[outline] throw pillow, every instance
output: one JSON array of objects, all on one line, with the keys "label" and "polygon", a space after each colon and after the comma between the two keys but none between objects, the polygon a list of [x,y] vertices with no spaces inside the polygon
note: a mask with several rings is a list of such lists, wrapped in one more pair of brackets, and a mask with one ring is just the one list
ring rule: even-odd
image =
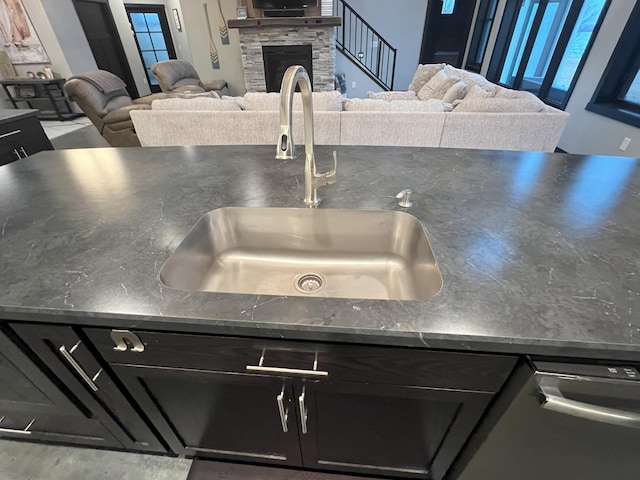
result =
[{"label": "throw pillow", "polygon": [[416,92],[410,90],[408,91],[395,91],[379,92],[375,92],[367,91],[367,99],[377,99],[389,101],[398,100],[417,100]]},{"label": "throw pillow", "polygon": [[442,101],[446,103],[452,103],[457,100],[461,100],[461,99],[465,98],[467,87],[464,82],[458,81],[448,89],[442,98]]},{"label": "throw pillow", "polygon": [[152,110],[184,110],[182,111],[195,110],[240,111],[240,107],[236,102],[229,100],[216,99],[207,97],[197,97],[188,99],[182,98],[171,98],[155,100],[152,103]]},{"label": "throw pillow", "polygon": [[538,100],[534,102],[529,100],[523,99],[493,98],[478,99],[462,100],[458,102],[453,111],[456,112],[479,112],[502,113],[520,113],[541,112],[546,110],[545,105]]},{"label": "throw pillow", "polygon": [[445,94],[450,87],[457,83],[460,79],[453,75],[449,76],[443,69],[435,74],[420,90],[417,95],[419,100],[426,100],[434,98],[437,99],[442,99]]},{"label": "throw pillow", "polygon": [[446,64],[441,63],[439,64],[423,64],[418,65],[418,66],[411,83],[407,89],[416,93],[433,77],[436,73],[444,68]]},{"label": "throw pillow", "polygon": [[474,99],[491,98],[495,96],[495,90],[488,87],[483,87],[476,84],[469,87],[464,98],[467,100]]}]

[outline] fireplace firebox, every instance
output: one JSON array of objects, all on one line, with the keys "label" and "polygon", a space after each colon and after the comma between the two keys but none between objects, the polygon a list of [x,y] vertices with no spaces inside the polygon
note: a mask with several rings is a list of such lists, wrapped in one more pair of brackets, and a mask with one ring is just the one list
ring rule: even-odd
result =
[{"label": "fireplace firebox", "polygon": [[[308,73],[313,86],[312,45],[286,45],[284,46],[262,46],[266,87],[266,92],[279,92],[281,87],[282,80],[287,68],[293,65],[302,65]],[[300,91],[297,87],[296,91]]]}]

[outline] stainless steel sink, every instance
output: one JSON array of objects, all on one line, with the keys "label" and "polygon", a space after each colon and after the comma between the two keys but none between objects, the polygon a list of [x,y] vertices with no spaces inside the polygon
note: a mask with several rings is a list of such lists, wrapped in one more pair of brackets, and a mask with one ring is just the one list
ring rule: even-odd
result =
[{"label": "stainless steel sink", "polygon": [[426,300],[436,295],[442,287],[442,278],[424,230],[419,220],[409,214],[393,211],[346,210],[330,209],[242,208],[231,207],[214,210],[202,216],[160,270],[160,281],[168,287],[180,290],[294,296],[375,299]]}]

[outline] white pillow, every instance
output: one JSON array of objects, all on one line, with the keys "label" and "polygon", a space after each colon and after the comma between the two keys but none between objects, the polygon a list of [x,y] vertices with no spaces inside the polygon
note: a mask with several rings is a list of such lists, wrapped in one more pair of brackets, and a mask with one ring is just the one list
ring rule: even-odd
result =
[{"label": "white pillow", "polygon": [[410,90],[408,91],[398,91],[376,92],[368,91],[366,94],[367,98],[372,99],[378,99],[390,101],[395,100],[417,100],[416,92]]},{"label": "white pillow", "polygon": [[473,99],[491,98],[495,96],[496,92],[495,89],[491,89],[490,87],[483,87],[479,85],[475,84],[467,88],[466,94],[464,98],[468,100]]},{"label": "white pillow", "polygon": [[[279,111],[280,107],[280,92],[274,92],[266,93],[264,92],[251,92],[244,95],[245,107],[246,110],[261,111]],[[338,91],[330,91],[328,92],[312,92],[312,101],[314,111],[342,111],[343,95]],[[302,111],[302,95],[299,91],[294,94],[293,111]]]},{"label": "white pillow", "polygon": [[402,100],[395,100],[389,101],[377,99],[350,99],[344,102],[344,110],[347,111],[399,112],[444,112],[452,110],[452,105],[448,104],[439,100],[433,99],[425,101],[417,101],[413,102]]},{"label": "white pillow", "polygon": [[448,89],[442,98],[442,101],[446,103],[452,103],[457,100],[460,100],[466,96],[467,87],[464,82],[458,81]]},{"label": "white pillow", "polygon": [[413,91],[417,93],[436,73],[444,68],[446,64],[444,62],[439,64],[419,64],[417,68],[411,83],[408,88],[408,90]]},{"label": "white pillow", "polygon": [[216,99],[208,97],[196,97],[194,98],[170,98],[154,100],[151,105],[152,110],[182,110],[186,111],[191,110],[235,111],[240,111],[241,109],[237,103],[231,100]]},{"label": "white pillow", "polygon": [[437,99],[442,99],[449,88],[458,82],[460,78],[453,75],[447,75],[444,69],[436,73],[417,93],[418,99],[422,100],[426,100],[434,98]]},{"label": "white pillow", "polygon": [[520,113],[541,112],[546,111],[546,105],[538,100],[534,101],[523,99],[493,98],[462,100],[458,102],[453,111],[456,112],[479,112],[502,113]]}]

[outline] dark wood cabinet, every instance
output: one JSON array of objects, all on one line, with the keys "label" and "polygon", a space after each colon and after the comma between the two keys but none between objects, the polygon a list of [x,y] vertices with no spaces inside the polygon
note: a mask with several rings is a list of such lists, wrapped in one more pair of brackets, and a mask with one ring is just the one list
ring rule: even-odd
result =
[{"label": "dark wood cabinet", "polygon": [[166,448],[143,418],[143,414],[127,399],[126,394],[111,376],[110,372],[104,369],[99,359],[94,355],[91,344],[70,326],[15,323],[9,326],[30,349],[64,385],[77,404],[81,404],[87,416],[117,439],[117,446],[139,451],[165,452]]},{"label": "dark wood cabinet", "polygon": [[102,423],[92,417],[90,412],[80,405],[74,397],[66,392],[44,373],[22,350],[16,343],[0,332],[0,437],[36,440],[107,447],[122,447],[122,445]]},{"label": "dark wood cabinet", "polygon": [[37,110],[23,110],[19,111],[11,110],[4,110],[0,109],[0,166],[24,158],[44,150],[53,150],[53,147],[36,116]]},{"label": "dark wood cabinet", "polygon": [[482,415],[494,393],[501,387],[515,364],[514,357],[429,351],[395,348],[353,346],[148,332],[131,332],[137,348],[127,341],[118,350],[109,330],[85,329],[85,333],[173,451],[194,456],[251,461],[366,474],[441,479]]}]

